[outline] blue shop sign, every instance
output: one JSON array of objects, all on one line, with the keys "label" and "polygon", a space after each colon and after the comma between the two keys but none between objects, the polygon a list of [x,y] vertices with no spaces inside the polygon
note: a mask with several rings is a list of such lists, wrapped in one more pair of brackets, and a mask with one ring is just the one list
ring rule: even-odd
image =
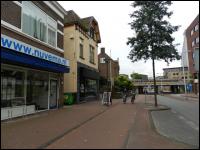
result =
[{"label": "blue shop sign", "polygon": [[39,58],[45,60],[56,63],[57,64],[65,66],[69,66],[69,62],[68,60],[53,54],[37,48],[23,42],[17,40],[13,38],[11,38],[5,35],[1,34],[1,47],[4,47],[15,51],[18,52],[22,53]]}]

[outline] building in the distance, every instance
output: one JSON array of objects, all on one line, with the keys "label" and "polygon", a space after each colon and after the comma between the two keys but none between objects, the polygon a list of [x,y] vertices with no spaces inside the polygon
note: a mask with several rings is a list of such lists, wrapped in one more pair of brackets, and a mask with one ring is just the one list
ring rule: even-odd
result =
[{"label": "building in the distance", "polygon": [[63,80],[64,73],[69,73],[69,64],[68,60],[64,58],[63,39],[63,33],[65,10],[55,1],[1,1],[1,120],[25,115],[57,108],[63,105]]},{"label": "building in the distance", "polygon": [[[101,79],[104,79],[104,81],[108,81],[110,82],[109,84],[111,88],[111,85],[114,86],[114,80],[119,74],[120,67],[119,64],[119,59],[117,60],[113,60],[109,55],[105,53],[105,48],[103,47],[98,55],[98,66],[99,72]],[[105,83],[106,85],[106,82]]]},{"label": "building in the distance", "polygon": [[180,80],[184,80],[184,76],[186,81],[188,84],[192,79],[192,75],[189,71],[187,67],[186,68],[185,66],[183,71],[183,67],[176,67],[172,68],[163,68],[163,73],[164,79]]},{"label": "building in the distance", "polygon": [[[195,62],[196,58],[200,58],[199,57],[194,55],[199,55],[198,50],[199,52],[199,15],[196,16],[196,17],[185,31],[184,34],[184,40],[182,54],[182,66],[190,68],[189,69],[189,71],[192,75],[194,80],[193,81],[193,91],[194,93],[198,93],[199,79],[198,67],[195,66]],[[196,65],[198,65],[197,62]]]}]

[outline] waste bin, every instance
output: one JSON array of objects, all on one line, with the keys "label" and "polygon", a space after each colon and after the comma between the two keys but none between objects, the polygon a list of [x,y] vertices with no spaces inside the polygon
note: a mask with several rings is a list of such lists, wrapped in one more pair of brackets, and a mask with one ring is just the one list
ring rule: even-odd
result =
[{"label": "waste bin", "polygon": [[74,98],[72,93],[65,93],[64,96],[64,104],[66,105],[70,105],[74,103]]}]

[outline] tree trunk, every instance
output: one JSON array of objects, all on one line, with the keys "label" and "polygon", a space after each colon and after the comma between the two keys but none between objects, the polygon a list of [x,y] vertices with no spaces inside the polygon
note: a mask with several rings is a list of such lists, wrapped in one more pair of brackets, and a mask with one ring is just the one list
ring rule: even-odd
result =
[{"label": "tree trunk", "polygon": [[154,91],[155,103],[155,107],[157,107],[157,89],[156,85],[155,72],[155,68],[154,57],[152,57],[153,67],[153,71],[154,85]]}]

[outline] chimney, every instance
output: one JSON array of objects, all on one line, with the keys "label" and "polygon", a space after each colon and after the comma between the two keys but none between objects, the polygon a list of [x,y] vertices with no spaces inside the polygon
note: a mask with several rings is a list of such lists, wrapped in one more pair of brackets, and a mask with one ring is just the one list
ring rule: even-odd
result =
[{"label": "chimney", "polygon": [[105,54],[105,47],[102,47],[101,49],[101,53],[104,54]]}]

